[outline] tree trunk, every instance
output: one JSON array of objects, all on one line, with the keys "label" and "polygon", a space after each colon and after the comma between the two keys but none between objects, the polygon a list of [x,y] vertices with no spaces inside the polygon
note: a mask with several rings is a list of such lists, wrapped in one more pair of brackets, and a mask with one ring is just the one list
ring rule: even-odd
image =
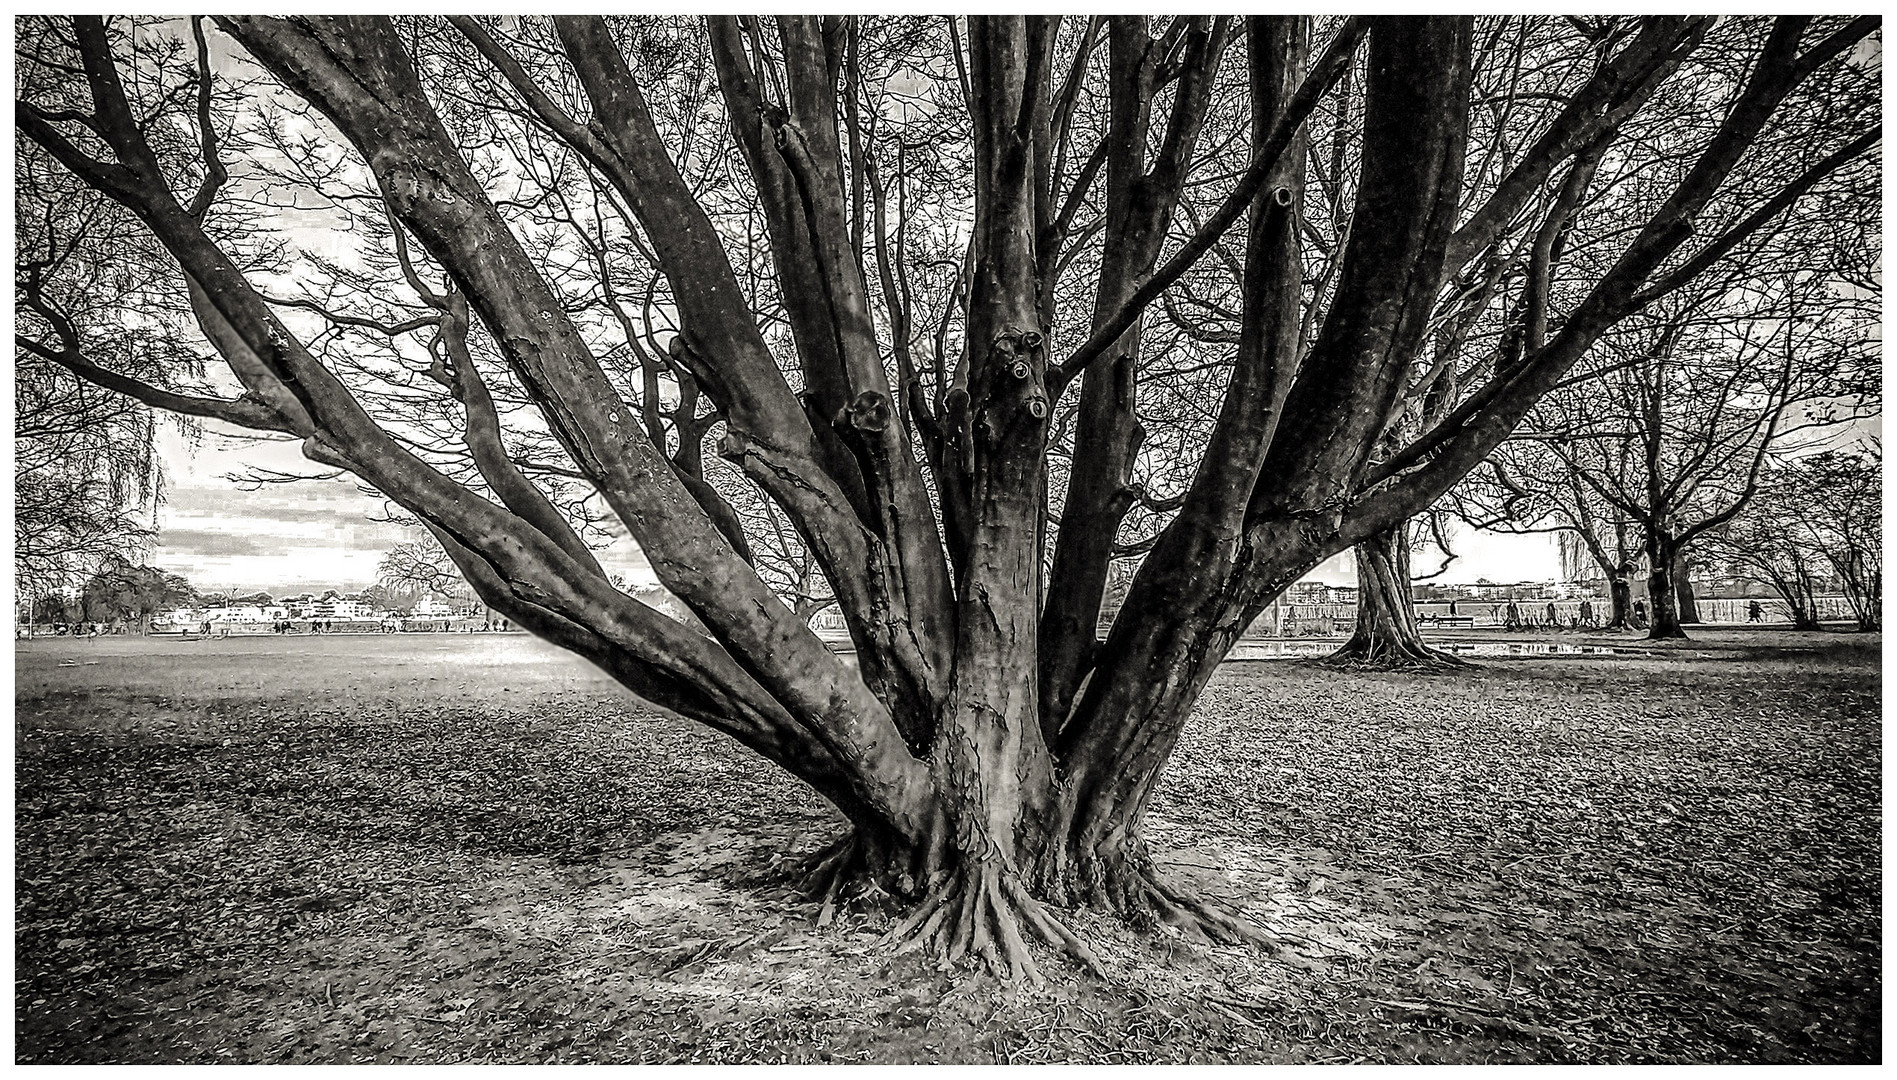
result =
[{"label": "tree trunk", "polygon": [[1449,653],[1431,648],[1421,639],[1416,620],[1409,564],[1408,526],[1406,522],[1383,532],[1354,548],[1359,589],[1354,635],[1347,644],[1327,658],[1327,662],[1369,665],[1378,667],[1463,666],[1463,662]]},{"label": "tree trunk", "polygon": [[1632,590],[1631,573],[1625,566],[1610,571],[1608,581],[1610,616],[1602,630],[1625,630],[1629,628],[1629,620],[1632,604]]},{"label": "tree trunk", "polygon": [[1847,595],[1852,605],[1858,630],[1862,632],[1873,632],[1881,630],[1881,571],[1871,571],[1858,577],[1854,584],[1848,586]]},{"label": "tree trunk", "polygon": [[1679,620],[1681,624],[1700,624],[1702,620],[1697,608],[1697,598],[1690,579],[1691,564],[1686,555],[1682,554],[1676,557],[1674,565],[1675,587]]},{"label": "tree trunk", "polygon": [[1793,573],[1786,586],[1781,590],[1787,602],[1794,630],[1813,632],[1820,630],[1821,626],[1818,618],[1814,584],[1810,573],[1803,561],[1794,556]]},{"label": "tree trunk", "polygon": [[1648,586],[1651,621],[1648,636],[1649,640],[1682,639],[1687,637],[1680,623],[1677,595],[1672,572],[1677,554],[1671,542],[1663,537],[1654,536],[1649,539],[1648,551],[1650,567]]},{"label": "tree trunk", "polygon": [[1816,631],[1821,628],[1817,618],[1815,605],[1807,590],[1798,584],[1793,584],[1782,593],[1786,603],[1792,629],[1800,631]]}]

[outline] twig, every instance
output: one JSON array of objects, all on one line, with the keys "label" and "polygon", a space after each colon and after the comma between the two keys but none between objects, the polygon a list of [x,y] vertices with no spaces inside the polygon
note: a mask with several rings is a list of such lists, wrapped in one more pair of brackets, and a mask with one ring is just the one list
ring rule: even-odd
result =
[{"label": "twig", "polygon": [[1216,1000],[1208,998],[1205,1002],[1216,1010],[1244,1026],[1256,1029],[1262,1025],[1242,1015],[1235,1010],[1227,1007]]},{"label": "twig", "polygon": [[1516,1021],[1467,1005],[1428,1000],[1407,1001],[1376,999],[1368,999],[1375,1004],[1417,1012],[1438,1012],[1452,1019],[1496,1027],[1519,1034],[1527,1034],[1558,1039],[1565,1044],[1571,1041],[1565,1033],[1556,1028]]},{"label": "twig", "polygon": [[1523,857],[1503,867],[1503,872],[1510,870],[1522,863],[1571,857],[1586,854],[1586,849],[1560,853],[1553,853]]}]

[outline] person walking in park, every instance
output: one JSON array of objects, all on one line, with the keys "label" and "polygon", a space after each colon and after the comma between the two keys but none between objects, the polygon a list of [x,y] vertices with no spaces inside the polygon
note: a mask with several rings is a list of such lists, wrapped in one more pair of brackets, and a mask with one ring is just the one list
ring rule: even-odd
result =
[{"label": "person walking in park", "polygon": [[1758,623],[1762,622],[1763,608],[1761,603],[1756,599],[1751,601],[1748,607],[1748,623]]},{"label": "person walking in park", "polygon": [[1580,603],[1578,620],[1579,624],[1591,627],[1594,623],[1594,613],[1591,601],[1585,599]]},{"label": "person walking in park", "polygon": [[1551,628],[1558,626],[1558,614],[1556,605],[1553,601],[1549,601],[1546,606],[1547,625]]}]

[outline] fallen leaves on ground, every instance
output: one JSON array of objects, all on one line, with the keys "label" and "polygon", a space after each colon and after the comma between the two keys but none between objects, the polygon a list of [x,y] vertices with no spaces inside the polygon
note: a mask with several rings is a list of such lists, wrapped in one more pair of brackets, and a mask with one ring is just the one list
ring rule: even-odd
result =
[{"label": "fallen leaves on ground", "polygon": [[1086,911],[1071,916],[1108,967],[1100,982],[1043,953],[1049,986],[1014,990],[889,953],[884,912],[850,912],[817,931],[814,905],[788,892],[791,867],[842,827],[814,795],[730,742],[638,708],[598,674],[524,639],[473,642],[477,663],[430,639],[374,644],[418,653],[383,661],[361,642],[307,644],[297,665],[263,645],[181,651],[176,643],[126,644],[99,664],[60,665],[80,649],[46,642],[18,652],[16,1025],[20,1061],[1091,1061],[1871,1061],[1879,1058],[1879,743],[1876,639],[1751,634],[1651,654],[1494,663],[1447,675],[1346,674],[1288,662],[1230,664],[1212,683],[1152,806],[1150,837],[1174,873],[1240,910],[1277,940],[1270,949],[1203,946]]}]

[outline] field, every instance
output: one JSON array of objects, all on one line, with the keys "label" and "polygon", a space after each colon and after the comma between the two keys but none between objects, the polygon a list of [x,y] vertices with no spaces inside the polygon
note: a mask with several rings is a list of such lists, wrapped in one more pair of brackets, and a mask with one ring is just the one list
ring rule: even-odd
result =
[{"label": "field", "polygon": [[889,916],[855,911],[822,931],[785,883],[796,861],[840,829],[823,803],[737,745],[633,705],[602,673],[523,636],[31,641],[16,649],[16,1039],[20,1062],[896,1061],[1249,1062],[1874,1062],[1880,1059],[1880,684],[1877,636],[1728,630],[1632,654],[1486,660],[1468,673],[1424,676],[1337,672],[1296,661],[1229,663],[1215,679],[1154,803],[1152,837],[1177,873],[1235,904],[1279,939],[1271,949],[1204,946],[1081,912],[1071,922],[1099,948],[1111,977],[1098,980],[1043,952],[1046,987],[1009,991],[965,973],[943,973],[877,943]]}]

